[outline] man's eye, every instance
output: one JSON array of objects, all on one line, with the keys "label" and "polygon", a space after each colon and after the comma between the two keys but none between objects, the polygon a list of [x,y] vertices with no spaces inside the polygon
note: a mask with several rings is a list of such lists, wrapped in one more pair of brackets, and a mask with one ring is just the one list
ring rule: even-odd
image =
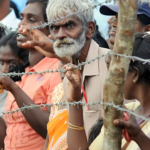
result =
[{"label": "man's eye", "polygon": [[55,31],[59,30],[59,27],[55,26],[51,26],[51,30]]},{"label": "man's eye", "polygon": [[68,28],[72,29],[74,26],[73,22],[72,24],[70,24],[69,23]]}]

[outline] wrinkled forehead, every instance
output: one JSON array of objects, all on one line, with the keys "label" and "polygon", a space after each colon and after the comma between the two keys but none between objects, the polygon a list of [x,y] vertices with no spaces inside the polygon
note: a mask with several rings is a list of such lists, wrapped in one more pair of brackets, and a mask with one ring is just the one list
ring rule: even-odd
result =
[{"label": "wrinkled forehead", "polygon": [[65,16],[60,18],[58,19],[59,18],[56,19],[55,17],[55,20],[59,20],[59,19],[61,20],[55,23],[52,23],[51,26],[55,25],[58,26],[64,25],[71,22],[74,23],[82,24],[82,21],[77,18],[76,16],[72,16],[68,17]]}]

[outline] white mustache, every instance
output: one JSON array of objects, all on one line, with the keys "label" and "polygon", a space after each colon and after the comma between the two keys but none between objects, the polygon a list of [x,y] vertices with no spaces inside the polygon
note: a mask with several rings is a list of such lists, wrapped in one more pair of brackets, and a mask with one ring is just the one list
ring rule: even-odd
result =
[{"label": "white mustache", "polygon": [[73,39],[69,38],[64,38],[63,40],[59,40],[59,39],[54,42],[54,46],[57,47],[59,47],[64,44],[67,45],[71,45],[75,43],[75,41]]}]

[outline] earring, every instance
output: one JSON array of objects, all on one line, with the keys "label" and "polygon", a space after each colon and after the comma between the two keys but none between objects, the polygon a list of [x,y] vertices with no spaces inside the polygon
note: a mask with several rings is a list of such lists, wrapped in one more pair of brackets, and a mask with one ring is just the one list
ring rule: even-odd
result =
[{"label": "earring", "polygon": [[134,83],[137,81],[133,80]]}]

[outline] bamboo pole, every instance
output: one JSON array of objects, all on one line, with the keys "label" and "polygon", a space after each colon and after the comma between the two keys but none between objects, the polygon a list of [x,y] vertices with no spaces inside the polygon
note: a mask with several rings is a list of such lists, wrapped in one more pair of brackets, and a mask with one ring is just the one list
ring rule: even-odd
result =
[{"label": "bamboo pole", "polygon": [[[119,5],[118,22],[117,33],[115,41],[114,50],[114,51],[120,54],[130,55],[132,54],[132,50],[134,39],[135,29],[137,14],[138,1],[136,0],[118,0]],[[126,58],[113,56],[110,64],[108,76],[104,85],[104,102],[112,102],[116,105],[123,105],[123,99],[124,101],[123,94],[123,87],[126,75],[127,75],[130,60]],[[122,113],[113,108],[108,106],[104,106],[104,122],[105,130],[104,135],[103,150],[121,150],[122,130],[121,128],[114,126],[113,121],[116,119],[122,118]]]}]

